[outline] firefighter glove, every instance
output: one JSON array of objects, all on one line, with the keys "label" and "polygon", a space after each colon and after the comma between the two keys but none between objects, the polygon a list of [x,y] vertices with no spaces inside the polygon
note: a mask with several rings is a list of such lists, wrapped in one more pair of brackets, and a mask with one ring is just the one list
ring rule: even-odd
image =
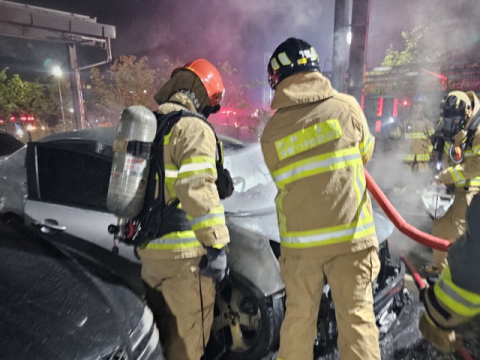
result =
[{"label": "firefighter glove", "polygon": [[226,274],[227,266],[227,259],[225,249],[225,247],[219,249],[212,247],[206,247],[207,255],[203,256],[199,264],[199,271],[200,275],[212,278],[214,282],[216,281],[221,282],[224,278]]}]

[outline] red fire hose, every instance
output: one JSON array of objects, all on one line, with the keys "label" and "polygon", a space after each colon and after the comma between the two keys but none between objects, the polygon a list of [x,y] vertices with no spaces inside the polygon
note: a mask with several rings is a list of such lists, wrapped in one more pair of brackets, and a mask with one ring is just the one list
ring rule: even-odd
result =
[{"label": "red fire hose", "polygon": [[[403,218],[396,210],[388,199],[365,168],[366,183],[368,189],[379,205],[398,230],[408,237],[423,245],[442,251],[448,251],[448,247],[450,246],[450,242],[432,235],[428,234],[417,229],[406,222]],[[402,254],[397,250],[397,252],[402,259],[409,270],[419,291],[425,288],[426,286],[420,275],[407,257]],[[474,360],[462,346],[457,352],[466,360]]]},{"label": "red fire hose", "polygon": [[421,244],[434,249],[447,252],[450,245],[448,241],[426,233],[417,229],[406,222],[400,214],[396,210],[388,199],[365,168],[366,184],[368,189],[382,209],[398,230],[408,237]]}]

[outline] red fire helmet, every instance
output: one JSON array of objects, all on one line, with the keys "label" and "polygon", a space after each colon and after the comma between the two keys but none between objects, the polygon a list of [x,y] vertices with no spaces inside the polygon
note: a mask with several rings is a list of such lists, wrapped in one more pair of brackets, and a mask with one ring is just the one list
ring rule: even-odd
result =
[{"label": "red fire helmet", "polygon": [[208,61],[204,59],[198,59],[184,65],[184,66],[176,69],[172,72],[172,76],[179,70],[188,70],[194,73],[201,81],[204,86],[208,96],[211,106],[221,105],[225,90],[221,76],[217,68],[212,64]]}]

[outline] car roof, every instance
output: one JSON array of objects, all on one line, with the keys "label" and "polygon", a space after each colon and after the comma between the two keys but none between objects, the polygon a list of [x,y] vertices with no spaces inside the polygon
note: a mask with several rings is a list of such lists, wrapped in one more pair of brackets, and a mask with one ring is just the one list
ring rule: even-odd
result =
[{"label": "car roof", "polygon": [[[94,141],[106,145],[112,146],[116,132],[116,127],[101,127],[103,128],[86,129],[74,131],[63,132],[49,135],[43,138],[38,140],[38,142],[59,142],[67,140],[85,140]],[[245,148],[247,145],[241,141],[234,138],[222,135],[217,135],[218,139],[223,143],[224,150],[228,153]]]}]

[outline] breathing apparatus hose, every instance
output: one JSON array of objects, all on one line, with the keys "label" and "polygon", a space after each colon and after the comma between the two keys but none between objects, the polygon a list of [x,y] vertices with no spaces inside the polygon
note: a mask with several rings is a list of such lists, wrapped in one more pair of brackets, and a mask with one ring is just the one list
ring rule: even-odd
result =
[{"label": "breathing apparatus hose", "polygon": [[419,230],[406,222],[393,206],[386,196],[375,182],[366,169],[365,170],[366,184],[368,189],[379,205],[396,228],[405,235],[415,241],[421,244],[436,250],[447,252],[450,245],[448,241]]}]

